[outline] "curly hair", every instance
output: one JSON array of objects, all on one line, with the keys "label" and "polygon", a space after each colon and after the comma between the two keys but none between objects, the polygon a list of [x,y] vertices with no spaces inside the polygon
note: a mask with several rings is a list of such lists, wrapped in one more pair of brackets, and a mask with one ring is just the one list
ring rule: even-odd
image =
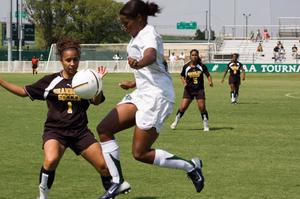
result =
[{"label": "curly hair", "polygon": [[61,57],[62,57],[63,52],[68,49],[75,49],[78,53],[80,57],[81,51],[80,43],[79,42],[72,39],[72,38],[65,37],[60,39],[59,40],[56,45],[57,50],[57,54]]}]

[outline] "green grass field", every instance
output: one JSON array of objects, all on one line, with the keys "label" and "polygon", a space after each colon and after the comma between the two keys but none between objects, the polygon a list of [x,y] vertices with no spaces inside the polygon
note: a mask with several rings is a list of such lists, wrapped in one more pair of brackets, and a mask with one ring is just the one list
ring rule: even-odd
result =
[{"label": "green grass field", "polygon": [[[194,198],[213,199],[298,199],[300,194],[300,74],[247,74],[246,81],[241,84],[239,105],[231,105],[229,97],[229,85],[220,83],[221,74],[213,72],[214,88],[206,86],[207,106],[209,114],[211,132],[203,133],[201,117],[194,102],[191,105],[180,122],[177,129],[173,131],[169,127],[176,113],[182,94],[182,87],[177,73],[173,75],[177,95],[175,108],[171,117],[166,121],[160,137],[155,144],[154,148],[161,148],[188,159],[197,156],[203,159],[204,165],[203,172],[206,179],[205,189],[200,194],[196,193],[192,184],[183,171],[155,167],[143,164],[134,160],[131,155],[132,128],[118,134],[117,139],[121,147],[121,160],[125,179],[132,184],[132,192],[128,195],[117,197],[127,199],[190,199]],[[32,102],[29,98],[20,98],[0,88],[0,191],[0,199],[12,199],[16,198],[35,199],[38,194],[38,183],[39,171],[43,161],[42,141],[41,137],[47,109],[45,102],[39,101]],[[72,151],[67,150],[57,170],[55,181],[50,193],[50,199],[96,199],[104,192],[97,172],[83,158],[75,156]],[[104,82],[104,89],[107,99],[103,105],[89,107],[89,127],[95,132],[96,125],[121,98],[127,92],[118,88],[118,81],[125,79],[132,79],[132,74],[109,74]],[[19,85],[31,84],[43,75],[33,76],[29,74],[0,74],[4,78]],[[290,97],[285,96],[290,93]]]}]

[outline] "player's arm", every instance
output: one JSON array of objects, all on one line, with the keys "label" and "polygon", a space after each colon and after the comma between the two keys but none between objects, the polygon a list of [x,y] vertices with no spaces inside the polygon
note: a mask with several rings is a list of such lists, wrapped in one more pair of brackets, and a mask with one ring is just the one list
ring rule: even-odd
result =
[{"label": "player's arm", "polygon": [[209,72],[207,71],[205,74],[208,80],[210,88],[211,87],[213,87],[213,83],[212,78]]},{"label": "player's arm", "polygon": [[242,73],[242,79],[244,82],[245,78],[245,71],[244,67],[241,67]]},{"label": "player's arm", "polygon": [[134,81],[123,81],[119,83],[119,86],[123,89],[127,90],[131,88],[135,88],[136,86],[136,82]]},{"label": "player's arm", "polygon": [[150,65],[156,61],[156,49],[152,48],[148,48],[144,51],[143,56],[144,57],[140,60],[139,61],[133,58],[129,57],[128,60],[128,64],[129,64],[131,68],[136,69],[140,69],[146,66]]},{"label": "player's arm", "polygon": [[221,83],[223,83],[228,71],[228,67],[227,67],[223,74],[221,81]]},{"label": "player's arm", "polygon": [[186,80],[184,76],[180,76],[181,81],[184,86],[186,86],[187,85]]},{"label": "player's arm", "polygon": [[7,90],[16,95],[23,97],[27,97],[29,95],[24,91],[26,90],[22,87],[16,85],[7,81],[6,81],[0,77],[0,85]]}]

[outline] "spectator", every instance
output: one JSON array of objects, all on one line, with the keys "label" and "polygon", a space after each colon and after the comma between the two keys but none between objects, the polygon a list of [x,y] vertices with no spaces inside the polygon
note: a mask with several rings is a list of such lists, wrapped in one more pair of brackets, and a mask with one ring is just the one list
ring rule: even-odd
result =
[{"label": "spectator", "polygon": [[264,41],[268,41],[270,39],[270,35],[267,29],[264,29],[263,36]]},{"label": "spectator", "polygon": [[258,29],[257,32],[255,40],[256,42],[259,41],[259,42],[262,41],[262,35],[260,31],[260,29]]},{"label": "spectator", "polygon": [[119,60],[123,59],[119,54],[119,52],[118,52],[113,56],[113,60],[115,60],[115,65],[113,71],[116,71],[119,65]]},{"label": "spectator", "polygon": [[181,52],[179,56],[179,60],[185,60],[185,56],[183,52]]},{"label": "spectator", "polygon": [[298,50],[296,44],[294,44],[294,46],[292,48],[292,57],[295,58],[296,58],[298,53],[297,52]]},{"label": "spectator", "polygon": [[172,52],[169,58],[170,62],[173,63],[178,60],[177,59],[177,58],[174,52]]},{"label": "spectator", "polygon": [[253,31],[251,31],[250,34],[250,40],[253,42],[255,42],[255,36]]},{"label": "spectator", "polygon": [[37,71],[39,59],[37,57],[33,56],[31,62],[32,60],[32,72],[34,76],[36,74],[37,76],[38,72]]},{"label": "spectator", "polygon": [[281,44],[280,43],[278,47],[279,47],[278,53],[279,55],[279,61],[281,61],[281,62],[286,59],[285,56],[285,50],[283,45]]},{"label": "spectator", "polygon": [[273,57],[276,63],[278,61],[279,57],[279,45],[278,44],[274,47],[273,52],[274,57],[273,55]]},{"label": "spectator", "polygon": [[261,43],[260,41],[256,51],[258,55],[263,56],[264,56],[263,51],[262,41]]}]

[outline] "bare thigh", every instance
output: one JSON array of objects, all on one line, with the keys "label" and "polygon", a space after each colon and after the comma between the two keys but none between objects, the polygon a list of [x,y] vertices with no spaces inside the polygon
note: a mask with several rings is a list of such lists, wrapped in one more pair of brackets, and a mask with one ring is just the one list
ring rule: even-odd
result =
[{"label": "bare thigh", "polygon": [[128,103],[126,104],[121,104],[117,106],[108,113],[105,118],[101,121],[97,127],[97,131],[99,135],[101,142],[104,142],[109,140],[114,139],[114,134],[123,130],[131,127],[135,125],[135,115],[137,111],[137,107],[133,104]]},{"label": "bare thigh", "polygon": [[51,171],[55,170],[58,164],[64,153],[65,149],[65,147],[55,139],[51,139],[47,141],[46,142],[44,145],[44,163],[43,165],[44,169]]},{"label": "bare thigh", "polygon": [[185,112],[189,106],[192,101],[192,100],[187,98],[183,98],[180,105],[180,110],[181,112]]}]

